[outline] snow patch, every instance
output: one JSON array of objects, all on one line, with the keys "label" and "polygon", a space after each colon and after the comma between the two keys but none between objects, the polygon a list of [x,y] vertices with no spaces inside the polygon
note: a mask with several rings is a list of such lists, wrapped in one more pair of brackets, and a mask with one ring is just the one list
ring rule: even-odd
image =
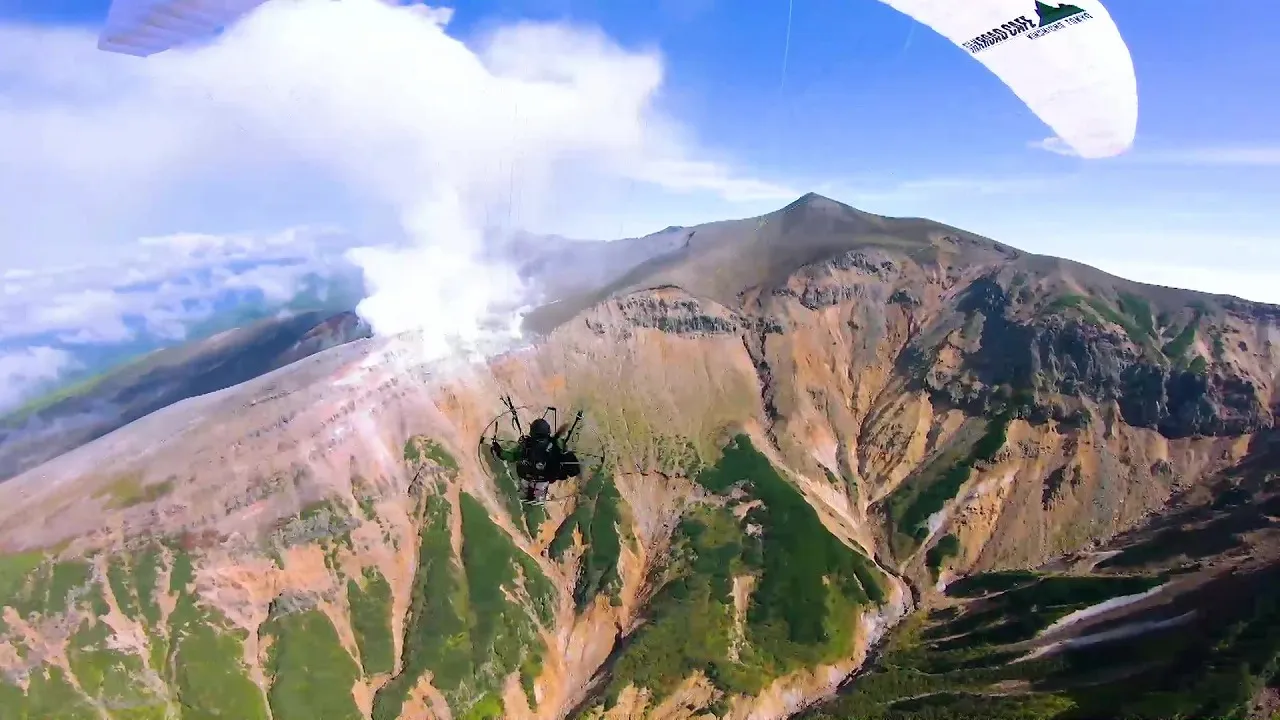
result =
[{"label": "snow patch", "polygon": [[812,458],[835,476],[839,478],[841,474],[838,468],[837,447],[835,441],[822,441],[814,443],[810,453]]},{"label": "snow patch", "polygon": [[1112,598],[1103,602],[1072,613],[1058,620],[1039,633],[1037,637],[1047,636],[1064,628],[1100,614],[1135,603],[1153,596],[1168,587],[1169,583],[1165,583],[1142,593]]},{"label": "snow patch", "polygon": [[921,547],[926,546],[933,541],[938,533],[943,527],[950,515],[950,510],[945,507],[930,515],[927,521],[928,534]]},{"label": "snow patch", "polygon": [[1067,639],[1049,644],[1033,651],[1013,661],[1018,662],[1028,661],[1059,650],[1076,647],[1081,647],[1136,636],[1141,634],[1174,626],[1187,622],[1195,615],[1197,611],[1191,611],[1168,620],[1142,622],[1129,624],[1103,632]]}]

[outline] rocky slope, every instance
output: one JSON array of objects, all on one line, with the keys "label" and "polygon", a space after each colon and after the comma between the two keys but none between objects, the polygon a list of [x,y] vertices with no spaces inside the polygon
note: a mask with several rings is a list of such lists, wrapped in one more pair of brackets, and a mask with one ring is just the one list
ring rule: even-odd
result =
[{"label": "rocky slope", "polygon": [[[601,290],[557,303],[529,319],[544,339],[479,366],[421,364],[411,336],[349,343],[235,387],[176,403],[0,485],[1,705],[17,717],[470,718],[782,718],[830,697],[892,625],[899,627],[886,658],[947,617],[910,611],[951,604],[936,582],[965,574],[1034,567],[1059,574],[1102,542],[1142,529],[1176,500],[1206,496],[1253,463],[1275,420],[1280,308],[1131,283],[1070,262],[1038,257],[934,222],[870,216],[813,195],[765,217],[688,229],[680,249],[646,261]],[[507,391],[527,405],[586,408],[590,422],[581,447],[607,459],[541,510],[523,510],[510,477],[477,454],[477,440]],[[1152,581],[1129,576],[1053,603],[1078,612],[1109,598],[1146,592]],[[876,707],[924,693],[891,682]],[[1049,712],[1063,710],[1062,697],[1037,695]],[[1032,592],[1062,593],[1037,575]],[[977,692],[977,680],[935,692]],[[1243,506],[1269,502],[1251,489]]]}]

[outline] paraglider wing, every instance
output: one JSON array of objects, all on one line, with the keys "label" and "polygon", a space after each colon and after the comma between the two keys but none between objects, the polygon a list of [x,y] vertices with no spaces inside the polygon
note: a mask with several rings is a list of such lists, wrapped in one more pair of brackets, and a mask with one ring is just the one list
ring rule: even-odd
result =
[{"label": "paraglider wing", "polygon": [[98,48],[105,51],[145,57],[177,46],[195,39],[209,37],[262,4],[266,0],[112,0],[105,25],[99,37]]},{"label": "paraglider wing", "polygon": [[1075,0],[1068,2],[1022,0],[880,0],[886,4],[935,30],[978,60],[1001,80],[1077,154],[1085,158],[1102,158],[1120,154],[1131,147],[1137,127],[1137,86],[1131,55],[1112,18],[1099,0]]}]

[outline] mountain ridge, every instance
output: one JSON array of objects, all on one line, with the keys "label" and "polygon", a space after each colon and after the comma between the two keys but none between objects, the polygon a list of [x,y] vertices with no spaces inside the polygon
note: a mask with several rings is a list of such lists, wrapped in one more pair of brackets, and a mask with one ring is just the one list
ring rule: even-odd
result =
[{"label": "mountain ridge", "polygon": [[[1077,261],[1033,254],[970,232],[925,218],[881,216],[867,213],[811,191],[779,210],[758,217],[713,222],[690,227],[668,228],[654,235],[676,231],[687,239],[682,246],[641,263],[620,278],[593,292],[583,293],[534,310],[527,318],[525,327],[538,334],[544,334],[586,308],[616,294],[642,291],[667,284],[684,288],[693,294],[731,305],[739,293],[752,284],[768,284],[769,278],[752,277],[748,280],[738,280],[730,290],[707,287],[702,279],[715,273],[697,272],[705,268],[684,271],[685,281],[663,274],[702,255],[734,250],[747,246],[770,248],[775,245],[788,254],[799,249],[784,242],[799,224],[803,229],[795,234],[805,237],[814,235],[806,225],[815,224],[812,218],[835,215],[855,230],[824,245],[820,240],[808,253],[768,259],[782,266],[774,275],[784,275],[834,255],[885,242],[885,237],[866,231],[867,227],[900,233],[921,252],[947,251],[936,244],[944,241],[956,252],[1001,257],[1027,265],[1024,269],[1033,272],[1047,265],[1060,269],[1064,266],[1086,277],[1089,284],[1142,290],[1174,302],[1186,292],[1218,301],[1238,312],[1280,317],[1280,306],[1230,296],[1143,283],[1122,278]],[[758,231],[766,226],[788,226],[778,233],[764,235]],[[902,246],[901,240],[889,246]]]}]

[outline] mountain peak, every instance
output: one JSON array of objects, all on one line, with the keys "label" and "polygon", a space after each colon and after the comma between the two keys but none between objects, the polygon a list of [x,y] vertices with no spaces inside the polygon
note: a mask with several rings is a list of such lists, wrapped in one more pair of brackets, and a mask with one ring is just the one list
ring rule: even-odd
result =
[{"label": "mountain peak", "polygon": [[815,207],[824,208],[832,207],[843,208],[857,211],[850,206],[815,192],[811,191],[803,195],[782,209],[782,212],[803,208],[811,208]]}]

